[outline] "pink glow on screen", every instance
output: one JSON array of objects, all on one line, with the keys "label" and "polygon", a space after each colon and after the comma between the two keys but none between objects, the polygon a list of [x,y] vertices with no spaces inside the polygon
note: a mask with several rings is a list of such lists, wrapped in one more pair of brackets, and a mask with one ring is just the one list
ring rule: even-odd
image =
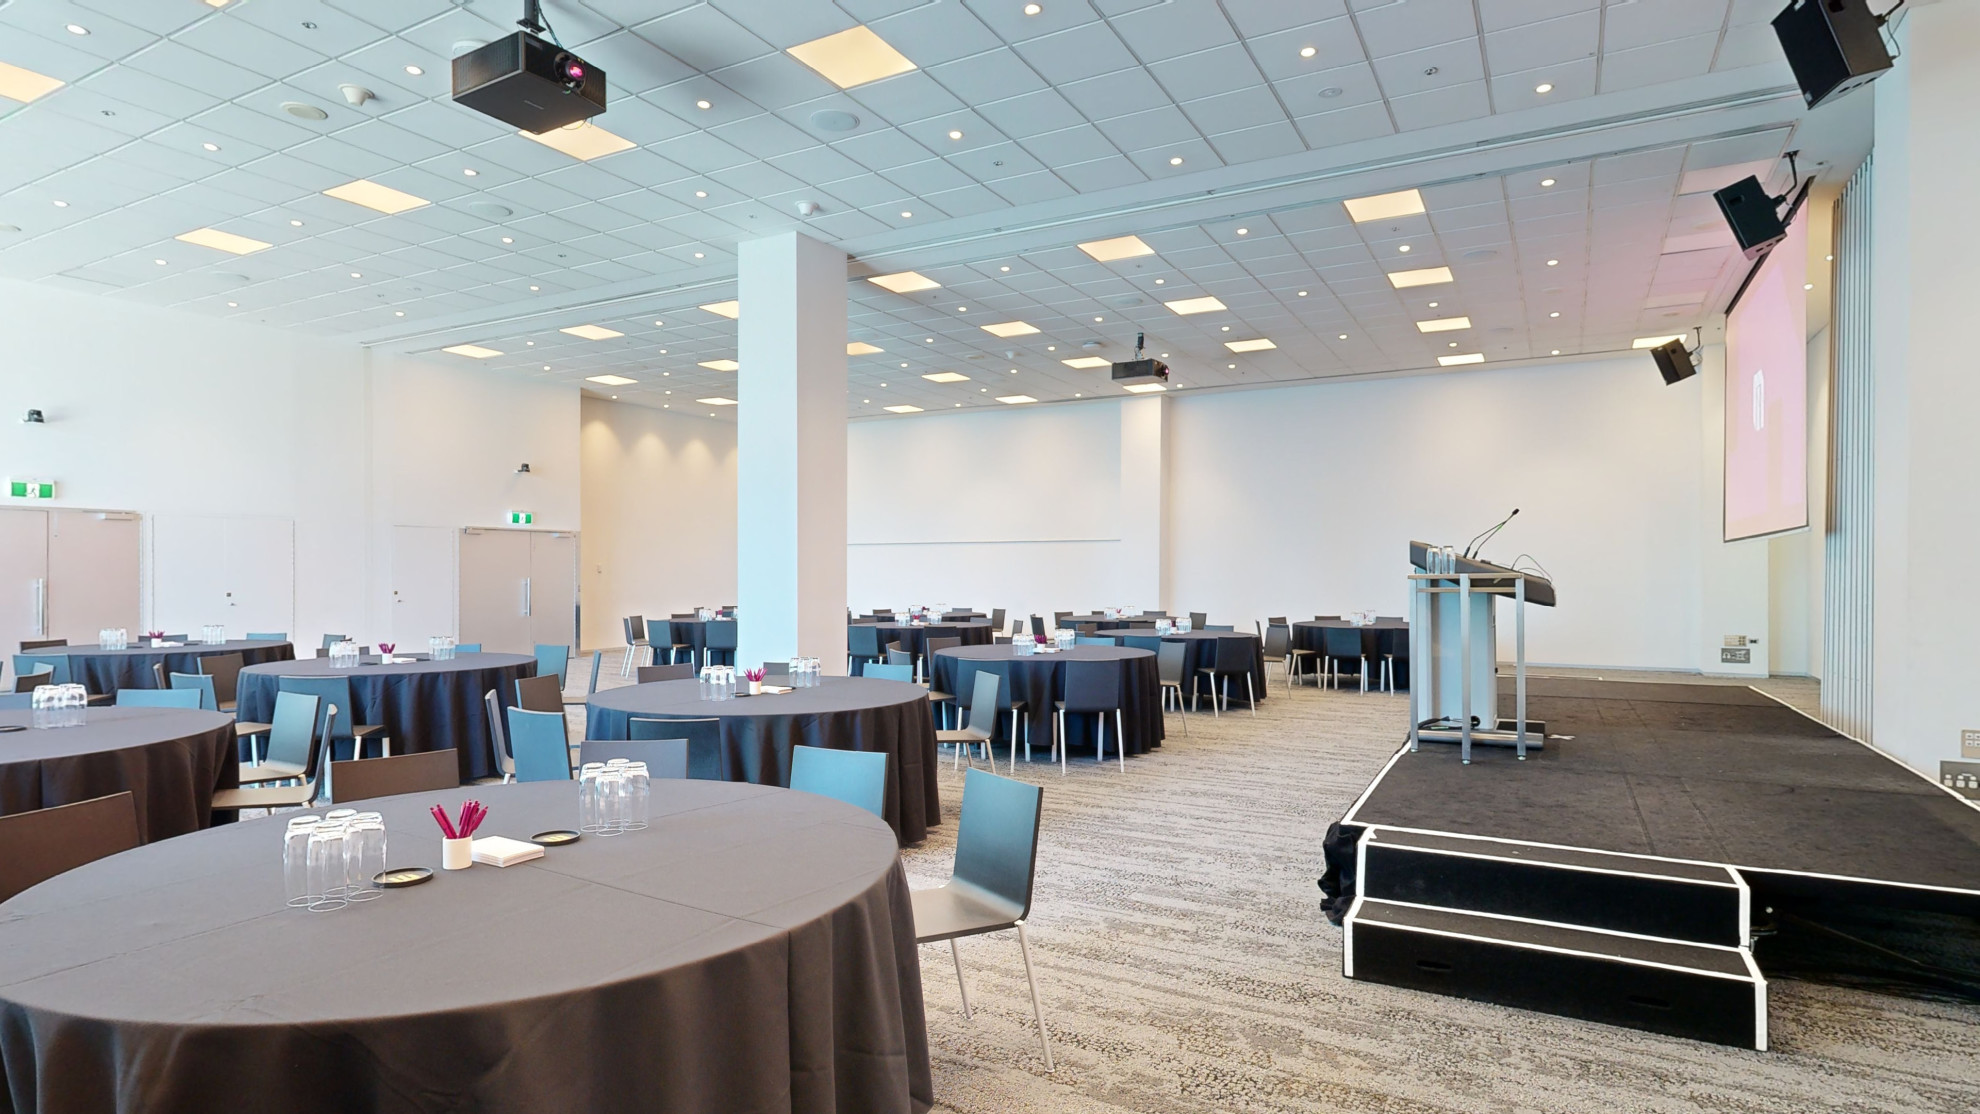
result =
[{"label": "pink glow on screen", "polygon": [[1727,320],[1725,385],[1724,540],[1732,541],[1807,527],[1806,303],[1803,286],[1806,269],[1806,217],[1791,227],[1786,239],[1776,246]]}]

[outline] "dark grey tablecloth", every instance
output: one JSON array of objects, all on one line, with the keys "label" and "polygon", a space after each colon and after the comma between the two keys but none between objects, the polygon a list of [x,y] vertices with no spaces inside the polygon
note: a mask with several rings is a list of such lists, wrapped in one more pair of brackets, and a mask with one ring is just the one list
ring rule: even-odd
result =
[{"label": "dark grey tablecloth", "polygon": [[891,641],[919,658],[926,657],[928,638],[959,638],[964,646],[988,645],[992,643],[993,629],[988,622],[959,622],[950,623],[935,623],[919,626],[901,623],[875,623],[882,644]]},{"label": "dark grey tablecloth", "polygon": [[536,675],[536,660],[526,654],[461,654],[453,659],[335,669],[326,657],[249,667],[239,675],[238,718],[252,722],[270,722],[280,676],[347,677],[351,684],[357,723],[386,726],[394,754],[450,749],[458,750],[462,780],[499,775],[493,764],[484,694],[494,688],[504,709],[515,705],[515,680]]},{"label": "dark grey tablecloth", "polygon": [[[987,670],[1003,677],[1011,699],[1026,703],[1024,718],[1029,719],[1033,749],[1049,751],[1055,702],[1064,697],[1064,668],[1066,661],[1122,661],[1122,721],[1128,754],[1142,754],[1159,747],[1165,735],[1156,655],[1145,649],[1079,645],[1053,654],[1018,656],[1007,646],[947,648],[934,655],[934,688],[959,695],[972,692],[976,673]],[[1071,750],[1094,750],[1098,741],[1094,715],[1068,715],[1066,720]],[[1110,743],[1115,729],[1110,715],[1107,730]],[[1000,730],[1008,730],[1008,716],[1000,722]]]},{"label": "dark grey tablecloth", "polygon": [[[128,790],[133,793],[140,834],[150,842],[208,827],[214,791],[239,786],[233,718],[214,712],[177,708],[89,707],[84,726],[0,734],[0,816],[87,800]],[[0,711],[0,724],[31,725],[32,711]]]},{"label": "dark grey tablecloth", "polygon": [[942,818],[936,772],[933,714],[926,689],[910,684],[862,678],[825,677],[821,686],[784,693],[711,702],[700,699],[697,680],[668,681],[618,688],[594,694],[588,705],[587,739],[627,739],[630,718],[719,718],[722,725],[721,777],[725,780],[787,786],[793,745],[885,752],[890,756],[885,816],[904,844],[919,843]]},{"label": "dark grey tablecloth", "polygon": [[[1194,631],[1158,636],[1152,631],[1102,631],[1099,637],[1114,638],[1123,645],[1133,646],[1154,640],[1183,644],[1188,648],[1185,663],[1185,696],[1194,702],[1199,690],[1203,699],[1224,691],[1223,678],[1218,678],[1213,691],[1209,675],[1199,674],[1198,670],[1214,665],[1217,640],[1236,639],[1246,644],[1250,656],[1253,694],[1256,700],[1263,701],[1267,696],[1263,659],[1263,643],[1256,634],[1245,632]],[[1242,676],[1233,674],[1229,691],[1231,701],[1237,706],[1243,706],[1247,695]]]},{"label": "dark grey tablecloth", "polygon": [[1081,625],[1096,625],[1100,630],[1151,628],[1155,625],[1155,619],[1139,617],[1112,618],[1097,613],[1081,615],[1072,615],[1057,624],[1062,627],[1075,628]]},{"label": "dark grey tablecloth", "polygon": [[1405,621],[1378,621],[1372,625],[1358,626],[1343,620],[1315,620],[1292,623],[1292,639],[1295,647],[1319,653],[1323,651],[1321,631],[1327,628],[1352,629],[1360,632],[1362,652],[1367,658],[1371,686],[1380,676],[1383,655],[1396,653],[1394,686],[1399,690],[1407,689],[1409,681],[1408,641],[1410,625]]},{"label": "dark grey tablecloth", "polygon": [[[901,1112],[927,1110],[932,1092],[912,908],[890,830],[862,810],[819,796],[741,784],[655,781],[649,830],[574,844],[512,868],[476,866],[330,914],[283,908],[280,815],[141,848],[67,873],[0,905],[0,1063],[16,1114],[279,1112],[286,1114],[469,1111],[491,1114],[695,1112]],[[577,823],[576,785],[538,782],[382,799],[393,865],[439,867],[439,841],[426,805],[477,797],[491,808],[481,834],[517,837]]]},{"label": "dark grey tablecloth", "polygon": [[[713,622],[734,622],[735,620],[716,619],[712,620],[667,620],[667,625],[670,630],[670,642],[686,644],[692,649],[681,652],[698,668],[706,663],[708,626]],[[661,649],[656,651],[656,660],[664,662]],[[663,621],[655,619],[648,622],[656,628]]]},{"label": "dark grey tablecloth", "polygon": [[123,650],[104,650],[89,646],[74,646],[33,651],[31,656],[40,657],[51,654],[64,654],[69,658],[72,681],[83,684],[90,693],[113,693],[122,688],[155,689],[157,685],[153,665],[162,662],[167,673],[198,674],[200,658],[240,652],[246,665],[293,660],[295,656],[291,642],[232,640],[218,645],[186,645],[178,647],[133,647]]}]

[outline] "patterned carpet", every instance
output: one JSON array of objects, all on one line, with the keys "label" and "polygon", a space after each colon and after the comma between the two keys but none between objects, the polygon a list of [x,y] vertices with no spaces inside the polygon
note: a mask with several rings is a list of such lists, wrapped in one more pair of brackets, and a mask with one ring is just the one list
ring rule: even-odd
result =
[{"label": "patterned carpet", "polygon": [[[947,948],[922,948],[938,1110],[964,1114],[1147,1112],[1754,1112],[1936,1112],[1980,1109],[1980,1009],[1786,981],[1772,984],[1771,1053],[1739,1051],[1342,979],[1339,934],[1319,913],[1320,840],[1397,745],[1405,714],[1403,697],[1306,689],[1266,701],[1258,715],[1190,716],[1188,738],[1172,714],[1169,740],[1157,754],[1130,759],[1126,773],[1085,759],[1062,779],[1056,767],[1018,765],[1018,777],[1047,787],[1032,938],[1058,1069],[1044,1072],[1014,935],[961,941],[976,1018],[964,1021]],[[939,884],[949,872],[962,779],[944,769],[945,825],[904,855],[915,886]]]}]

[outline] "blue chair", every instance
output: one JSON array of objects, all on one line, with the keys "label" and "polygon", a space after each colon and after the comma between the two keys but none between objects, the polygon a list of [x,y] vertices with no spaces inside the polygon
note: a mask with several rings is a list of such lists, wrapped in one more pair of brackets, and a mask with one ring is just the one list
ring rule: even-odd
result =
[{"label": "blue chair", "polygon": [[912,683],[912,666],[905,664],[892,664],[868,663],[863,667],[861,675],[869,678]]},{"label": "blue chair", "polygon": [[706,626],[705,646],[708,664],[735,665],[738,645],[737,623],[733,620],[709,622]]},{"label": "blue chair", "polygon": [[789,788],[833,798],[864,809],[883,820],[888,759],[886,753],[845,750],[798,745],[793,747]]},{"label": "blue chair", "polygon": [[336,744],[349,740],[351,757],[362,757],[363,744],[366,739],[377,738],[381,741],[381,755],[390,756],[390,746],[385,726],[357,724],[353,712],[353,695],[348,677],[319,677],[279,676],[278,692],[297,692],[315,696],[322,705],[334,707],[336,712],[335,720],[323,724],[320,730],[332,762],[338,759]]},{"label": "blue chair", "polygon": [[483,652],[482,643],[457,643],[454,649],[457,654],[461,654],[472,653],[477,654]]},{"label": "blue chair", "polygon": [[339,634],[329,634],[327,633],[322,636],[321,648],[327,650],[339,642],[345,641],[349,639],[349,635]]},{"label": "blue chair", "polygon": [[536,644],[533,651],[537,662],[537,676],[556,675],[560,691],[568,685],[569,646],[559,645]]},{"label": "blue chair", "polygon": [[521,782],[571,780],[570,755],[563,713],[537,712],[512,707],[507,709],[508,739],[514,761],[516,781]]},{"label": "blue chair", "polygon": [[721,721],[715,718],[663,719],[635,717],[628,720],[628,735],[630,740],[640,742],[682,739],[686,741],[686,771],[684,777],[701,780],[723,780]]},{"label": "blue chair", "polygon": [[288,638],[287,632],[248,632],[245,636],[246,641],[254,641],[287,642]]},{"label": "blue chair", "polygon": [[16,676],[24,676],[45,672],[51,674],[51,679],[42,683],[51,684],[71,684],[70,662],[66,654],[51,655],[44,657],[33,654],[18,654],[13,656]]},{"label": "blue chair", "polygon": [[238,779],[243,786],[302,778],[309,772],[311,750],[317,734],[317,697],[293,691],[277,691],[272,720],[268,729],[268,745],[266,758],[258,764],[241,763]]},{"label": "blue chair", "polygon": [[966,1018],[972,1016],[955,939],[1015,928],[1044,1052],[1046,1071],[1054,1068],[1024,927],[1031,907],[1042,798],[1041,788],[971,768],[966,773],[953,876],[948,883],[933,889],[911,891],[917,943],[950,941]]},{"label": "blue chair", "polygon": [[196,710],[202,706],[203,692],[188,688],[166,689],[125,689],[118,690],[114,703],[121,707],[155,707],[180,708]]},{"label": "blue chair", "polygon": [[32,710],[32,691],[28,692],[0,694],[0,710]]},{"label": "blue chair", "polygon": [[38,670],[32,668],[27,672],[19,672],[15,680],[14,693],[27,695],[31,698],[33,689],[42,685],[54,685],[53,672],[44,665]]},{"label": "blue chair", "polygon": [[1163,637],[1151,635],[1122,635],[1117,637],[1118,644],[1124,647],[1142,649],[1159,654],[1164,643]]},{"label": "blue chair", "polygon": [[216,689],[212,677],[202,674],[186,674],[174,672],[169,675],[170,690],[193,690],[199,693],[197,706],[202,709],[212,711],[219,711]]},{"label": "blue chair", "polygon": [[1075,637],[1074,642],[1076,646],[1104,646],[1113,647],[1117,644],[1114,638],[1110,637],[1080,635]]}]

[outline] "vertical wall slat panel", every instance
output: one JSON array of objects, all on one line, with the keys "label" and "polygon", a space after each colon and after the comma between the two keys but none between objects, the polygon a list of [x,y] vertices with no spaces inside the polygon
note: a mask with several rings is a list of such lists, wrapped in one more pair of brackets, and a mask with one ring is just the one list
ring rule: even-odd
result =
[{"label": "vertical wall slat panel", "polygon": [[1871,741],[1873,696],[1873,606],[1872,561],[1873,463],[1872,324],[1870,303],[1872,162],[1866,161],[1851,178],[1835,208],[1837,257],[1834,280],[1830,479],[1824,591],[1825,636],[1821,705],[1822,717],[1836,729],[1866,742]]}]

